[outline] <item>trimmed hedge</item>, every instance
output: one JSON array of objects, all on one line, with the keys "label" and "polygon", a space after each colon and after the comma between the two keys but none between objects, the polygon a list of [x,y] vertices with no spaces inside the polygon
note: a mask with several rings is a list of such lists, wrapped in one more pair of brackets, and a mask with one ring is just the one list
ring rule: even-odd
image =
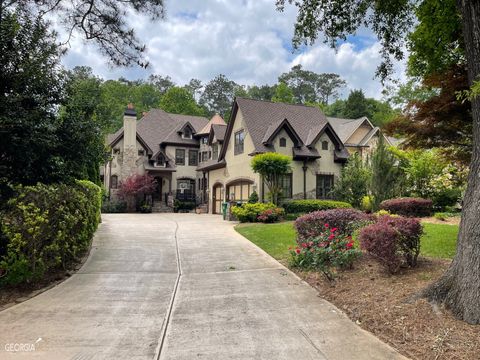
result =
[{"label": "trimmed hedge", "polygon": [[8,201],[7,205],[2,215],[2,230],[7,240],[7,252],[0,260],[1,284],[16,284],[38,280],[50,269],[60,266],[65,268],[87,250],[100,221],[101,197],[101,188],[88,181],[76,181],[73,185],[60,184],[28,186],[16,186],[16,196]]},{"label": "trimmed hedge", "polygon": [[282,206],[287,214],[296,213],[309,213],[315,211],[343,208],[352,208],[351,204],[345,202],[329,200],[318,200],[311,199],[307,200],[292,200],[284,203]]},{"label": "trimmed hedge", "polygon": [[239,206],[235,206],[231,208],[231,213],[241,222],[255,222],[259,221],[258,217],[267,210],[272,210],[278,208],[272,203],[245,203]]},{"label": "trimmed hedge", "polygon": [[355,230],[368,223],[375,221],[375,217],[355,209],[330,209],[332,210],[318,211],[301,216],[295,221],[294,225],[298,235],[297,242],[301,243],[307,239],[318,236],[325,231],[325,225],[326,225],[337,230],[339,234],[352,235]]},{"label": "trimmed hedge", "polygon": [[430,216],[432,212],[432,207],[433,205],[432,200],[420,198],[397,198],[383,201],[380,205],[380,209],[388,211],[393,214],[395,214],[410,217],[421,217]]},{"label": "trimmed hedge", "polygon": [[358,237],[362,248],[372,255],[392,274],[398,272],[401,266],[415,267],[417,264],[417,259],[420,252],[420,238],[423,232],[423,228],[418,219],[402,217],[381,216],[376,223],[365,227],[361,230]]}]

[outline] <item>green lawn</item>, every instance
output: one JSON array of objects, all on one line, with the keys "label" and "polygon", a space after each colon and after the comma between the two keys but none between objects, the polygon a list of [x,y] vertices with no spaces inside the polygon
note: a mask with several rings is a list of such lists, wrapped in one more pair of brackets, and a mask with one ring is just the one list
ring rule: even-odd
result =
[{"label": "green lawn", "polygon": [[441,258],[453,258],[456,250],[456,242],[459,228],[458,225],[437,224],[423,223],[424,229],[424,234],[421,240],[421,255],[425,256]]},{"label": "green lawn", "polygon": [[295,246],[295,233],[292,222],[282,222],[284,223],[270,224],[262,224],[258,223],[252,224],[241,224],[236,226],[235,230],[264,250],[273,257],[278,260],[283,260],[288,259],[289,256],[288,247]]},{"label": "green lawn", "polygon": [[[278,260],[284,260],[289,258],[288,246],[295,246],[295,233],[292,222],[284,222],[276,224],[240,224],[235,228],[238,232],[264,250]],[[444,258],[452,258],[455,253],[455,248],[458,231],[458,225],[434,224],[424,223],[424,234],[421,240],[421,255],[429,257]]]}]

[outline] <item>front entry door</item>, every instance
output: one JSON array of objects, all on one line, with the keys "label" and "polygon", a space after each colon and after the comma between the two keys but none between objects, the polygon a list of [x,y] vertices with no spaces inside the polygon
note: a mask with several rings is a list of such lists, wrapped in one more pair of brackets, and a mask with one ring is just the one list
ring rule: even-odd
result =
[{"label": "front entry door", "polygon": [[162,185],[163,179],[160,177],[155,177],[156,182],[157,182],[156,186],[156,190],[154,194],[153,195],[154,200],[161,201],[162,201]]},{"label": "front entry door", "polygon": [[221,213],[221,205],[223,201],[222,194],[223,185],[218,185],[213,188],[213,200],[212,198],[213,206],[213,212],[214,214],[218,214]]}]

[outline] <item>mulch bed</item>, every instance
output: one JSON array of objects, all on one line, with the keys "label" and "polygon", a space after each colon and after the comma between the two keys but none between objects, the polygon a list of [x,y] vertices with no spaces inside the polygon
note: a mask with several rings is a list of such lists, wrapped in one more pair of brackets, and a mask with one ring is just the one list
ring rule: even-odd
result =
[{"label": "mulch bed", "polygon": [[431,304],[423,299],[411,301],[413,295],[439,277],[449,265],[450,261],[435,259],[420,259],[417,269],[406,269],[396,275],[389,275],[371,258],[366,255],[356,263],[355,269],[339,273],[334,283],[329,283],[323,275],[315,272],[297,272],[298,275],[318,290],[319,295],[332,303],[342,310],[356,323],[395,348],[404,355],[412,359],[478,359],[480,355],[480,326],[469,325],[454,318],[449,311]]}]

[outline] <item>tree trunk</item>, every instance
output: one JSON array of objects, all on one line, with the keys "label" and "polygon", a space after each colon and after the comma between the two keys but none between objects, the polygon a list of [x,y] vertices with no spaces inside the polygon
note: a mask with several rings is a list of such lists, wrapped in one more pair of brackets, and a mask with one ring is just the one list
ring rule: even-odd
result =
[{"label": "tree trunk", "polygon": [[[424,295],[430,300],[444,304],[451,309],[455,316],[471,324],[480,324],[480,97],[476,96],[472,101],[473,135],[473,149],[467,188],[465,195],[461,222],[457,245],[457,253],[450,267],[440,279],[424,291]],[[480,2],[476,0],[457,0],[457,5],[462,17],[464,38],[469,80],[470,85],[476,80],[480,80],[478,76],[480,72]]]}]

